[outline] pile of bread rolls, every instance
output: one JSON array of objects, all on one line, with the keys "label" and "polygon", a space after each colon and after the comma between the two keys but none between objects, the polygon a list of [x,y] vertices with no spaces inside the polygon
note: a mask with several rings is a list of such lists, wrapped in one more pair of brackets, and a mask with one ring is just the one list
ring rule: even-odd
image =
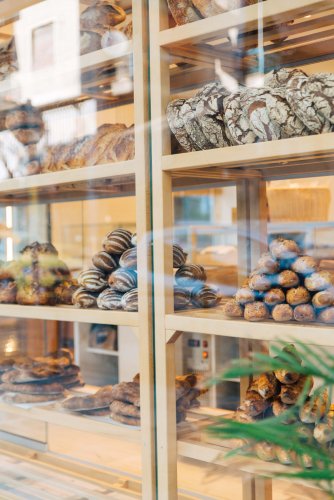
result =
[{"label": "pile of bread rolls", "polygon": [[259,260],[257,267],[246,281],[243,287],[236,292],[235,298],[227,302],[224,307],[225,315],[232,318],[244,318],[248,321],[261,321],[271,318],[275,321],[282,322],[294,321],[305,323],[317,321],[334,325],[334,275],[331,271],[320,270],[317,260],[310,256],[303,255],[295,240],[277,238],[270,243],[269,252],[262,255]]},{"label": "pile of bread rolls", "polygon": [[195,151],[261,142],[331,132],[334,125],[334,73],[318,73],[308,76],[302,70],[281,68],[265,75],[264,87],[254,88],[239,86],[233,91],[219,82],[209,83],[189,99],[180,98],[170,102],[166,110],[169,126],[182,151]]},{"label": "pile of bread rolls", "polygon": [[[327,444],[334,440],[334,408],[328,403],[328,394],[325,390],[316,397],[312,398],[313,379],[284,369],[280,369],[273,372],[264,373],[253,380],[247,391],[245,399],[235,415],[235,419],[241,422],[251,422],[274,416],[282,417],[282,423],[287,425],[299,422],[298,430],[308,443],[315,446]],[[264,441],[254,445],[254,451],[260,459],[268,461],[276,460],[285,465],[293,464],[296,460],[295,454],[272,444]],[[282,351],[293,356],[298,363],[302,364],[301,358],[293,345],[287,345]],[[305,403],[299,410],[294,411],[294,406],[303,391],[308,395]],[[303,467],[313,467],[312,457],[303,456],[302,463]],[[284,414],[289,411],[285,419]]]},{"label": "pile of bread rolls", "polygon": [[26,358],[14,360],[10,363],[3,363],[1,367],[1,378],[0,391],[3,392],[2,400],[7,403],[15,404],[32,403],[41,403],[65,398],[67,389],[84,385],[80,372],[80,368],[73,364],[73,354],[67,349],[63,348],[58,351],[45,356],[37,357],[32,359]]}]

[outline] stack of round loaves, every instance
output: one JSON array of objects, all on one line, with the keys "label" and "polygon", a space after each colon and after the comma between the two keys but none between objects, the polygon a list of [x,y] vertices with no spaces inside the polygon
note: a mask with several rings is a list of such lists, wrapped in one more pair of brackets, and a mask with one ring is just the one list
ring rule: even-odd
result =
[{"label": "stack of round loaves", "polygon": [[[259,420],[274,416],[282,418],[282,423],[287,425],[295,423],[298,431],[313,446],[326,445],[334,440],[333,424],[334,420],[334,412],[332,408],[328,413],[329,404],[327,391],[320,392],[312,397],[311,392],[314,382],[312,378],[284,369],[277,369],[276,371],[264,373],[255,378],[248,388],[245,399],[235,415],[235,419],[241,422],[255,422]],[[291,465],[297,460],[294,453],[265,441],[255,444],[254,451],[260,459],[267,461],[277,460],[284,465]],[[290,354],[300,366],[302,364],[302,360],[294,346],[290,344],[283,348],[283,355]],[[313,459],[308,456],[303,456],[303,466],[309,468],[313,466]],[[296,404],[302,393],[307,397],[305,403],[301,406]]]},{"label": "stack of round loaves", "polygon": [[78,279],[81,286],[73,295],[72,301],[76,307],[85,308],[97,307],[106,310],[122,310],[133,312],[138,310],[137,269],[137,259],[136,236],[124,229],[116,229],[106,235],[103,241],[103,249],[92,257],[92,267],[81,272]]},{"label": "stack of round loaves", "polygon": [[312,257],[307,255],[302,255],[300,249],[295,241],[281,238],[273,240],[270,244],[270,252],[263,254],[259,259],[257,268],[246,281],[243,287],[238,290],[234,299],[227,302],[224,307],[224,313],[229,317],[234,318],[243,317],[249,321],[261,321],[272,317],[275,321],[284,322],[293,320],[304,323],[317,321],[334,324],[334,274],[325,270],[319,270],[318,262]]},{"label": "stack of round loaves", "polygon": [[309,76],[299,69],[288,69],[282,68],[266,75],[263,88],[253,88],[240,86],[235,90],[230,90],[219,82],[214,82],[206,85],[190,99],[178,99],[170,102],[167,108],[167,118],[171,131],[184,151],[194,151],[282,139],[331,132],[334,125],[334,73],[320,73]]}]

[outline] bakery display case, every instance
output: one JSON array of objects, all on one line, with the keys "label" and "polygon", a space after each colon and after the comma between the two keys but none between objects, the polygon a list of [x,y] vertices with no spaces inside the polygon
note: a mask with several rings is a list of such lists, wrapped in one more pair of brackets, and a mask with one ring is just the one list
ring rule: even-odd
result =
[{"label": "bakery display case", "polygon": [[4,1],[1,5],[0,155],[1,241],[0,313],[1,321],[1,370],[2,385],[0,407],[1,448],[6,453],[28,455],[34,450],[36,461],[61,470],[64,475],[88,476],[123,496],[155,498],[153,371],[151,292],[149,153],[148,130],[147,9],[145,1],[98,2],[70,0]]},{"label": "bakery display case", "polygon": [[[238,407],[243,408],[251,421],[250,407],[264,404],[257,416],[277,410],[265,406],[266,399],[247,377],[219,380],[233,359],[248,357],[253,352],[270,352],[276,343],[299,341],[311,346],[334,347],[331,336],[333,323],[332,212],[333,189],[332,178],[332,122],[333,35],[331,29],[332,3],[327,1],[185,1],[150,1],[151,64],[152,82],[152,156],[155,295],[155,336],[156,356],[159,360],[157,404],[158,485],[161,498],[175,498],[185,492],[193,497],[263,499],[288,498],[286,483],[267,477],[284,470],[281,453],[270,458],[260,451],[257,458],[234,458],[232,462],[224,456],[238,444],[221,440],[207,430],[219,416],[239,418]],[[202,406],[188,409],[187,427],[175,424],[175,409],[179,404],[172,390],[175,373],[185,373],[190,369],[198,373],[200,389],[209,391],[199,397]],[[173,247],[180,243],[188,256],[188,288],[192,302],[176,308],[172,284],[178,281]],[[207,285],[215,289],[218,298],[213,307],[196,306],[196,294],[207,295]],[[323,498],[311,483],[301,485],[303,498]],[[279,408],[284,407],[285,395],[275,392]],[[198,270],[190,267],[190,263],[204,267],[206,283]],[[194,219],[186,217],[189,205]]]}]

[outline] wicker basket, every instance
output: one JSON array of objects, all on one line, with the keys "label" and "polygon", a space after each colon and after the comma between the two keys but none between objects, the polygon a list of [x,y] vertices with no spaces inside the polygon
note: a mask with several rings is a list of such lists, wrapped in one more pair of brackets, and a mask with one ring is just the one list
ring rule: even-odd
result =
[{"label": "wicker basket", "polygon": [[270,221],[274,222],[301,221],[327,221],[329,212],[331,197],[329,188],[325,187],[303,187],[299,188],[271,188],[267,191],[269,211]]}]

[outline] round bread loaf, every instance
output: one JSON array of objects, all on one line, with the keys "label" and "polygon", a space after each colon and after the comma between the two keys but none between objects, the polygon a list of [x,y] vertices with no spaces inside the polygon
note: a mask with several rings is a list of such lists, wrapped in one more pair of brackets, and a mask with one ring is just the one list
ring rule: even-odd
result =
[{"label": "round bread loaf", "polygon": [[104,239],[102,244],[104,249],[107,253],[114,254],[118,255],[124,252],[132,246],[131,240],[132,238],[132,233],[124,229],[119,228],[107,234]]},{"label": "round bread loaf", "polygon": [[249,282],[249,288],[252,290],[261,291],[259,292],[267,291],[271,288],[272,284],[272,281],[267,275],[263,274],[253,274],[250,279]]},{"label": "round bread loaf", "polygon": [[334,280],[333,276],[330,272],[326,271],[320,271],[311,274],[305,278],[305,286],[309,291],[313,292],[322,291],[331,288],[334,284]]},{"label": "round bread loaf", "polygon": [[83,55],[101,49],[101,35],[98,33],[91,31],[81,31],[80,34],[80,54]]},{"label": "round bread loaf", "polygon": [[318,316],[319,321],[329,324],[334,324],[334,307],[329,307],[325,309],[321,310]]},{"label": "round bread loaf", "polygon": [[235,92],[224,98],[223,102],[225,126],[228,130],[234,145],[239,145],[251,143],[255,143],[257,141],[257,137],[253,131],[247,114],[241,104],[241,98],[246,99],[249,89],[246,89]]},{"label": "round bread loaf", "polygon": [[275,306],[279,304],[281,304],[285,302],[285,294],[283,290],[279,288],[274,288],[272,289],[267,291],[264,296],[264,303],[268,306]]},{"label": "round bread loaf", "polygon": [[120,258],[119,263],[122,268],[133,269],[137,269],[137,248],[135,247],[127,250],[122,254]]},{"label": "round bread loaf", "polygon": [[134,288],[137,288],[137,272],[131,269],[119,268],[110,275],[108,281],[110,286],[114,287],[114,290],[118,291],[122,293],[126,293]]},{"label": "round bread loaf", "polygon": [[176,139],[185,151],[189,152],[193,151],[197,151],[201,149],[192,141],[185,128],[184,123],[180,115],[180,111],[185,102],[185,99],[178,99],[169,103],[166,110],[166,115],[169,126]]},{"label": "round bread loaf", "polygon": [[307,90],[310,95],[315,108],[318,114],[327,120],[332,124],[334,124],[334,73],[317,73],[308,77],[307,86]]},{"label": "round bread loaf", "polygon": [[110,273],[115,270],[118,266],[118,264],[116,258],[112,255],[107,252],[103,251],[96,253],[92,258],[92,262],[95,267],[101,271],[105,273]]},{"label": "round bread loaf", "polygon": [[293,271],[289,270],[284,270],[278,275],[277,280],[279,285],[284,288],[290,288],[297,287],[299,284],[299,278],[297,274]]},{"label": "round bread loaf", "polygon": [[296,288],[292,288],[287,291],[286,298],[289,305],[296,306],[302,304],[306,304],[310,302],[311,298],[310,294],[308,290],[302,286],[300,286]]},{"label": "round bread loaf", "polygon": [[82,12],[80,16],[80,26],[82,30],[89,30],[108,29],[122,22],[126,19],[126,13],[121,7],[111,3],[107,1],[100,1],[95,4],[89,7]]},{"label": "round bread loaf", "polygon": [[175,286],[177,287],[174,287],[174,310],[179,310],[186,309],[189,305],[191,301],[190,293],[185,289],[180,287]]},{"label": "round bread loaf", "polygon": [[121,303],[123,310],[130,312],[134,312],[138,311],[138,289],[136,288],[131,290],[124,294],[122,298]]},{"label": "round bread loaf", "polygon": [[226,11],[227,10],[222,7],[220,2],[215,0],[192,0],[193,4],[203,17],[205,18],[217,15],[226,12]]},{"label": "round bread loaf", "polygon": [[110,288],[106,289],[100,293],[97,299],[97,305],[100,309],[107,310],[118,310],[122,308],[121,302],[122,296],[123,295],[119,292]]},{"label": "round bread loaf", "polygon": [[203,266],[194,264],[185,264],[180,267],[177,271],[175,275],[175,279],[178,285],[186,287],[192,287],[196,286],[200,282],[205,282],[206,278],[206,274]]},{"label": "round bread loaf", "polygon": [[244,305],[248,303],[255,302],[256,300],[256,296],[255,292],[248,287],[245,286],[237,290],[235,297],[236,300],[239,304]]},{"label": "round bread loaf", "polygon": [[314,309],[311,304],[301,304],[294,308],[294,318],[296,321],[304,323],[311,322],[315,321],[316,317]]},{"label": "round bread loaf", "polygon": [[230,299],[224,306],[223,311],[226,316],[232,318],[239,318],[244,316],[244,308],[234,299]]},{"label": "round bread loaf", "polygon": [[85,309],[88,308],[92,308],[97,306],[97,294],[88,291],[83,288],[79,288],[72,296],[72,302],[76,307]]},{"label": "round bread loaf", "polygon": [[270,94],[270,89],[266,88],[259,89],[248,89],[248,92],[243,94],[240,99],[241,106],[247,115],[251,129],[260,141],[269,141],[281,139],[281,127],[275,122],[271,121],[267,107],[267,95]]},{"label": "round bread loaf", "polygon": [[185,130],[188,135],[195,144],[202,150],[212,149],[211,143],[207,139],[200,125],[197,115],[197,106],[201,99],[195,96],[195,97],[186,100],[180,109],[179,114],[180,120],[182,120],[184,125]]},{"label": "round bread loaf", "polygon": [[262,254],[258,262],[257,269],[257,271],[261,274],[276,274],[279,270],[279,264],[277,260],[268,252],[263,254]]},{"label": "round bread loaf", "polygon": [[307,76],[303,71],[297,68],[295,69],[284,68],[280,68],[280,69],[272,71],[265,76],[264,83],[265,86],[273,88],[280,88],[285,87],[290,80],[296,76]]},{"label": "round bread loaf", "polygon": [[318,261],[312,257],[307,255],[298,257],[294,262],[293,262],[291,267],[293,271],[294,271],[299,274],[306,276],[315,272],[318,270]]},{"label": "round bread loaf", "polygon": [[106,288],[107,284],[106,278],[104,273],[97,269],[88,269],[81,272],[78,278],[79,284],[86,290],[93,292],[99,292]]},{"label": "round bread loaf", "polygon": [[220,297],[216,290],[209,286],[205,285],[200,285],[192,290],[191,296],[193,304],[197,307],[202,308],[208,308],[217,306],[220,301]]},{"label": "round bread loaf", "polygon": [[174,244],[173,247],[173,268],[179,268],[185,264],[187,258],[187,254],[185,253],[180,245],[176,244]]},{"label": "round bread loaf", "polygon": [[289,240],[282,238],[277,238],[271,242],[269,247],[272,254],[276,259],[293,259],[297,257],[300,253],[300,248],[294,240]]},{"label": "round bread loaf", "polygon": [[248,321],[255,322],[262,321],[269,318],[269,312],[267,307],[264,303],[257,301],[258,302],[250,303],[246,304],[244,314],[244,318]]},{"label": "round bread loaf", "polygon": [[275,321],[280,322],[287,322],[292,320],[293,318],[293,311],[292,307],[288,304],[278,304],[273,308],[272,312],[272,316]]},{"label": "round bread loaf", "polygon": [[292,110],[285,96],[285,88],[275,88],[266,94],[266,106],[270,120],[280,128],[281,138],[297,137],[309,135],[310,131]]},{"label": "round bread loaf", "polygon": [[194,6],[192,0],[167,0],[168,6],[174,20],[177,25],[181,25],[193,22],[202,18],[199,13]]},{"label": "round bread loaf", "polygon": [[313,296],[312,301],[314,307],[318,309],[323,309],[321,308],[329,307],[334,305],[334,288],[330,288],[330,289],[318,292]]}]

